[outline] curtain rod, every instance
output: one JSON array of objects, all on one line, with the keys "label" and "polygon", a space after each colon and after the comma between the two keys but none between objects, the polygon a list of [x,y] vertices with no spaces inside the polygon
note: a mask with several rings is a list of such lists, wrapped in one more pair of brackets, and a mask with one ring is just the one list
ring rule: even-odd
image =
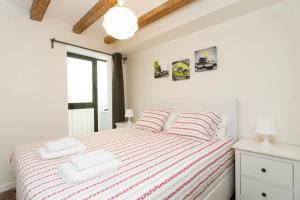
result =
[{"label": "curtain rod", "polygon": [[[109,53],[99,51],[97,50],[92,49],[88,48],[73,44],[65,42],[58,40],[55,39],[57,38],[52,38],[51,40],[50,38],[51,44],[51,48],[54,49],[54,43],[58,43],[71,46],[87,50],[103,54],[110,56],[114,55]],[[122,57],[122,60],[125,61],[128,59],[126,57]]]}]

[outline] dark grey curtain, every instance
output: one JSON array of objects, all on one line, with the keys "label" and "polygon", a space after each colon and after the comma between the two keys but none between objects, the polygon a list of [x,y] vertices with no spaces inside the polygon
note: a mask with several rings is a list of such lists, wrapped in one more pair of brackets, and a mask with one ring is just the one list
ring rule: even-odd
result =
[{"label": "dark grey curtain", "polygon": [[122,55],[119,53],[114,53],[112,57],[114,66],[113,70],[112,89],[112,102],[113,128],[116,128],[115,123],[117,122],[121,122],[125,121],[125,116],[124,118],[125,112],[124,92],[123,76],[122,61]]}]

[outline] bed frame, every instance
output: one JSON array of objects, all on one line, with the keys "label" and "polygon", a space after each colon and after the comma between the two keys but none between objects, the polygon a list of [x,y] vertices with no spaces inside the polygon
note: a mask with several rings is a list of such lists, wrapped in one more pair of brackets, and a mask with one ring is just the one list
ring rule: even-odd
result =
[{"label": "bed frame", "polygon": [[[148,99],[145,104],[147,108],[170,108],[175,112],[179,112],[184,110],[201,111],[211,111],[219,113],[229,115],[231,120],[229,129],[230,131],[230,136],[236,140],[238,139],[238,101],[234,99],[218,98],[191,98],[193,99],[181,98],[175,99]],[[234,163],[229,168],[224,171],[221,176],[220,176],[207,188],[202,193],[197,199],[202,200],[229,200],[234,193]]]}]

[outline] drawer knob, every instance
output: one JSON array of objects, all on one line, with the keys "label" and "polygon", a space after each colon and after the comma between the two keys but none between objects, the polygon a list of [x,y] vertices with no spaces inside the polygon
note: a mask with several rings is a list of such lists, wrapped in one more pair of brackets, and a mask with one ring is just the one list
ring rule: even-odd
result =
[{"label": "drawer knob", "polygon": [[267,197],[267,194],[263,192],[261,193],[262,197]]},{"label": "drawer knob", "polygon": [[264,173],[266,173],[267,170],[264,168],[263,168],[260,170]]}]

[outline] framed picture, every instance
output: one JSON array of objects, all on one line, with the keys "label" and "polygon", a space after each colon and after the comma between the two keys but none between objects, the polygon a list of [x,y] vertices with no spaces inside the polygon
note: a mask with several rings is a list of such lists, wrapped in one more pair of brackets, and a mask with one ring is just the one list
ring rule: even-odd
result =
[{"label": "framed picture", "polygon": [[195,52],[195,71],[198,72],[209,71],[218,69],[217,68],[217,47],[215,46],[213,47],[201,50]]},{"label": "framed picture", "polygon": [[181,60],[173,62],[172,63],[172,77],[173,81],[189,79],[190,77],[190,60],[188,59],[183,59],[185,60]]},{"label": "framed picture", "polygon": [[160,61],[156,60],[155,62],[154,60],[154,78],[157,78],[168,77],[169,75],[168,62],[166,61]]}]

